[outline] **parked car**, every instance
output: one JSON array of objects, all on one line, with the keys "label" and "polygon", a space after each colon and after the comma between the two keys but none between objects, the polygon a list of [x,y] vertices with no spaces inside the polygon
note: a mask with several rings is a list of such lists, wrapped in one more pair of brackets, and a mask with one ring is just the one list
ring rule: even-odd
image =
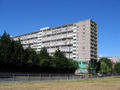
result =
[{"label": "parked car", "polygon": [[103,74],[99,73],[97,73],[98,78],[99,77],[103,77]]}]

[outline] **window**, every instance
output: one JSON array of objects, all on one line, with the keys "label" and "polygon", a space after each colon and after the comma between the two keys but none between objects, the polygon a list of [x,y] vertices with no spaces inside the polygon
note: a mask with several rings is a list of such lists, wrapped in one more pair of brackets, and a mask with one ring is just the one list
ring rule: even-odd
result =
[{"label": "window", "polygon": [[76,57],[73,57],[73,59],[76,59]]},{"label": "window", "polygon": [[73,40],[76,40],[76,38],[73,38]]},{"label": "window", "polygon": [[83,50],[85,50],[85,47],[83,47]]},{"label": "window", "polygon": [[85,34],[85,32],[82,33]]},{"label": "window", "polygon": [[76,46],[73,46],[73,48],[76,48]]},{"label": "window", "polygon": [[73,35],[73,37],[76,37],[76,35]]},{"label": "window", "polygon": [[77,26],[75,23],[74,26]]},{"label": "window", "polygon": [[73,52],[76,51],[74,48]]},{"label": "window", "polygon": [[73,42],[73,44],[76,44],[76,42]]},{"label": "window", "polygon": [[83,61],[82,64],[86,64],[88,62]]}]

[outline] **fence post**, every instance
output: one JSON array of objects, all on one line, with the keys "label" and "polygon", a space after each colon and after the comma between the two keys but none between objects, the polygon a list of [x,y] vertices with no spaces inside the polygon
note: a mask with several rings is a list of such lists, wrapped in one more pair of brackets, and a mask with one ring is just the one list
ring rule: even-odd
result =
[{"label": "fence post", "polygon": [[40,78],[40,82],[41,80],[41,74],[39,74]]},{"label": "fence post", "polygon": [[13,82],[15,79],[14,78],[14,74],[13,72],[12,78]]},{"label": "fence post", "polygon": [[28,73],[28,82],[30,79],[30,75]]}]

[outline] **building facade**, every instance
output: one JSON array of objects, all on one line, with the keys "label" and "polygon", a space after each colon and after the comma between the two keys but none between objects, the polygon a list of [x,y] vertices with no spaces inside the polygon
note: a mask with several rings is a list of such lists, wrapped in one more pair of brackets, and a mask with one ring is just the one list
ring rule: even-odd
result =
[{"label": "building facade", "polygon": [[89,19],[88,20],[80,21],[75,23],[69,24],[64,25],[55,27],[49,27],[43,28],[38,31],[22,35],[18,36],[12,37],[15,41],[16,40],[20,39],[22,44],[23,44],[24,49],[25,47],[26,49],[29,45],[38,52],[39,51],[40,51],[42,47],[46,47],[50,55],[53,55],[54,53],[58,48],[65,53],[66,57],[71,58],[76,61],[77,61],[79,65],[79,70],[78,68],[77,72],[87,72],[87,64],[89,61],[90,60],[97,60],[97,24],[93,21]]}]

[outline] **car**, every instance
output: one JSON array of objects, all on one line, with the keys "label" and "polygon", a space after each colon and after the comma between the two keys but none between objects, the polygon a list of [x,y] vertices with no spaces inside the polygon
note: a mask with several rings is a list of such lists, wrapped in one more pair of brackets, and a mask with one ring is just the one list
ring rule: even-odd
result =
[{"label": "car", "polygon": [[103,77],[103,74],[99,73],[97,73],[98,78],[99,77]]}]

